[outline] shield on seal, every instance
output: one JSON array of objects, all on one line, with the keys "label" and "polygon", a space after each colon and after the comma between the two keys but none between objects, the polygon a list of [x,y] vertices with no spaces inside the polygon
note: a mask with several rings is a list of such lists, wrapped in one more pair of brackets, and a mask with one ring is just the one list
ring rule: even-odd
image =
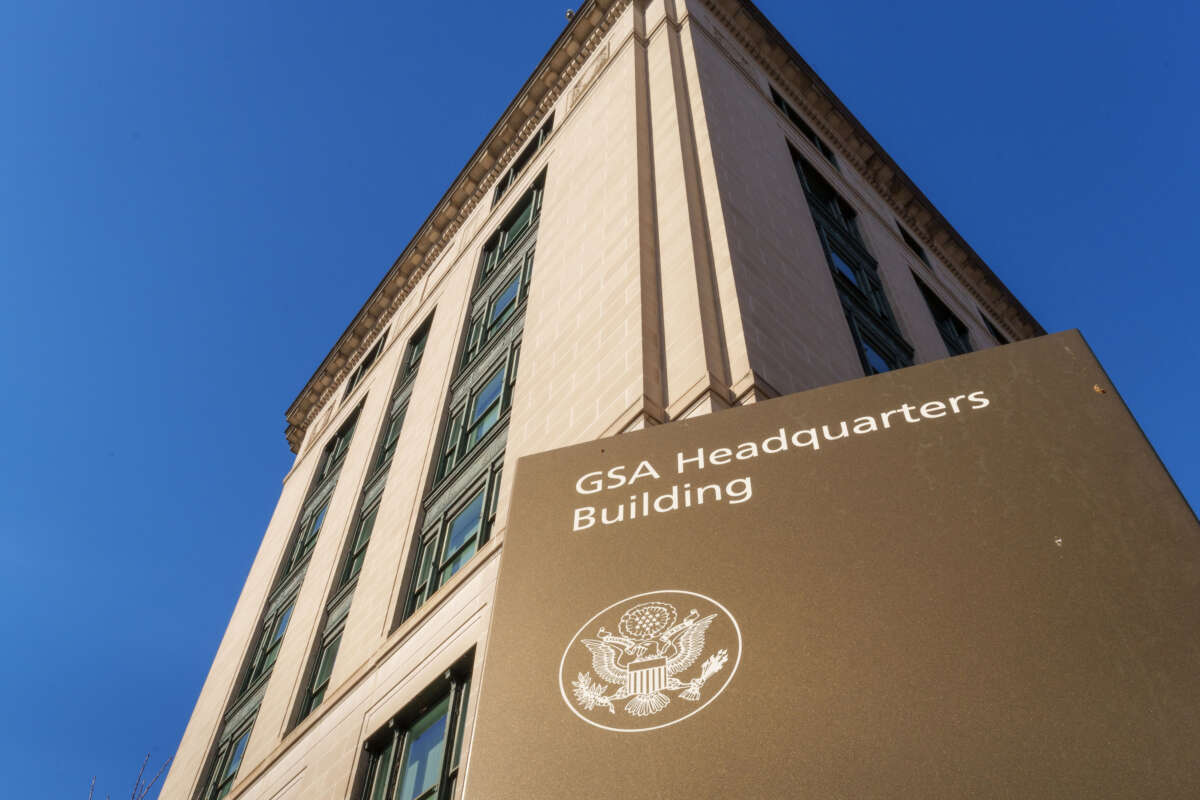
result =
[{"label": "shield on seal", "polygon": [[653,694],[662,690],[666,687],[668,682],[667,660],[664,656],[635,661],[629,665],[626,686],[626,690],[636,695],[642,695]]}]

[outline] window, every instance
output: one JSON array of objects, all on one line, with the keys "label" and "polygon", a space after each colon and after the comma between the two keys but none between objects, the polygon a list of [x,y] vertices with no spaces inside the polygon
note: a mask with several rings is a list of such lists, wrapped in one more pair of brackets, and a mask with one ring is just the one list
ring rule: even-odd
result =
[{"label": "window", "polygon": [[412,384],[419,367],[427,341],[432,321],[431,315],[410,339],[396,387],[393,393],[375,461],[372,470],[372,476],[385,469],[390,463],[395,450],[402,427],[412,389]]},{"label": "window", "polygon": [[410,712],[402,714],[368,743],[366,776],[360,800],[447,800],[453,796],[460,770],[466,713],[470,690],[469,679],[452,674],[429,700]]},{"label": "window", "polygon": [[464,367],[470,364],[503,329],[508,321],[516,316],[527,298],[533,262],[533,251],[529,250],[523,261],[509,268],[506,274],[499,278],[490,295],[483,297],[475,303],[480,309],[470,320],[461,362]]},{"label": "window", "polygon": [[259,678],[270,671],[277,657],[294,605],[294,600],[268,616],[260,631],[258,648],[246,679],[245,687],[251,685]]},{"label": "window", "polygon": [[302,520],[296,535],[292,551],[287,562],[284,572],[289,573],[311,552],[314,547],[322,527],[328,507],[328,500],[316,509],[309,512]]},{"label": "window", "polygon": [[375,472],[389,465],[397,444],[402,427],[407,408],[407,397],[403,403],[397,403],[385,424],[384,434],[382,438],[380,450],[374,468]]},{"label": "window", "polygon": [[357,515],[344,549],[343,561],[331,594],[327,599],[318,644],[310,660],[310,666],[292,723],[297,724],[311,713],[324,700],[335,664],[346,619],[349,613],[357,578],[363,567],[380,508],[380,499],[386,483],[387,469],[392,461],[432,322],[431,314],[410,338],[389,402],[389,410],[380,433],[377,455],[359,494]]},{"label": "window", "polygon": [[361,570],[370,538],[379,508],[377,503],[370,510],[363,513],[360,519],[352,542],[351,549],[339,581],[339,586],[344,586],[356,577]]},{"label": "window", "polygon": [[383,347],[386,337],[386,331],[379,338],[375,344],[364,356],[347,381],[343,398],[348,397],[351,392],[359,383],[376,361]]},{"label": "window", "polygon": [[309,685],[305,693],[300,715],[301,719],[305,717],[322,702],[328,689],[333,668],[343,632],[339,630],[331,636],[327,637],[319,652]]},{"label": "window", "polygon": [[979,316],[983,321],[989,333],[993,338],[997,344],[1001,345],[1008,344],[1010,341],[991,321],[980,309]]},{"label": "window", "polygon": [[293,537],[293,543],[290,549],[281,574],[281,583],[303,563],[314,547],[323,525],[333,489],[356,425],[359,410],[355,410],[326,446],[322,456],[321,463],[310,489]]},{"label": "window", "polygon": [[482,548],[489,537],[498,502],[499,475],[507,442],[507,428],[517,372],[522,331],[532,271],[545,174],[541,174],[513,207],[482,247],[478,276],[468,309],[462,351],[448,393],[445,422],[440,433],[430,481],[423,500],[420,530],[409,558],[409,570],[398,616],[400,622],[420,607]]},{"label": "window", "polygon": [[358,414],[357,409],[326,446],[316,478],[317,482],[323,481],[337,470],[341,465],[350,443],[356,423]]},{"label": "window", "polygon": [[772,101],[784,114],[788,119],[801,133],[805,138],[809,140],[828,161],[836,167],[837,163],[834,152],[818,135],[813,129],[772,85],[770,89]]},{"label": "window", "polygon": [[412,378],[417,372],[427,341],[432,319],[432,315],[422,325],[409,341],[403,367],[401,380],[405,381]]},{"label": "window", "polygon": [[815,225],[865,374],[871,375],[911,365],[912,349],[903,338],[885,292],[875,259],[869,253],[858,231],[855,211],[817,170],[792,149],[791,155],[806,195]]},{"label": "window", "polygon": [[511,403],[519,346],[518,341],[501,358],[500,362],[475,385],[461,388],[460,395],[465,395],[465,402],[451,413],[446,435],[438,462],[436,475],[439,481],[449,475],[477,445],[484,441],[490,432],[506,417]]},{"label": "window", "polygon": [[554,118],[552,113],[546,122],[534,135],[529,143],[513,162],[510,167],[497,182],[493,200],[493,207],[514,183],[532,160],[534,156],[548,138],[553,129]]},{"label": "window", "polygon": [[223,742],[218,749],[209,786],[203,795],[204,800],[220,800],[229,794],[240,767],[252,728],[252,723]]},{"label": "window", "polygon": [[926,266],[931,266],[925,250],[907,230],[902,226],[898,220],[894,220],[898,229],[905,243],[920,259]]},{"label": "window", "polygon": [[826,222],[832,225],[858,243],[863,244],[856,222],[857,214],[854,210],[813,166],[792,149],[793,162],[810,201],[810,206],[816,214],[820,214]]},{"label": "window", "polygon": [[413,583],[405,614],[410,614],[418,608],[468,562],[489,537],[498,499],[501,460],[496,463],[486,479],[472,486],[465,494],[465,499],[434,520],[428,520],[417,556]]},{"label": "window", "polygon": [[497,267],[522,238],[524,233],[530,229],[540,213],[544,177],[537,180],[532,188],[516,205],[485,245],[482,260],[479,284],[481,284],[496,271]]},{"label": "window", "polygon": [[471,400],[466,447],[471,447],[478,443],[494,426],[499,419],[505,381],[504,368],[500,367]]},{"label": "window", "polygon": [[843,297],[843,306],[854,341],[859,353],[862,368],[866,376],[883,373],[911,365],[911,353],[904,348],[903,342],[880,327],[868,317],[860,313],[853,303],[847,303]]},{"label": "window", "polygon": [[972,348],[967,327],[945,304],[942,300],[919,279],[914,275],[917,283],[950,355],[959,355],[971,352]]}]

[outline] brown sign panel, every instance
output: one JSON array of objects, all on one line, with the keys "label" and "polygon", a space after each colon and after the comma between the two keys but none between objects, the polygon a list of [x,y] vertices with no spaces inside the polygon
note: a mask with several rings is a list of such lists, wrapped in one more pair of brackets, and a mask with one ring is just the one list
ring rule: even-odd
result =
[{"label": "brown sign panel", "polygon": [[521,459],[517,475],[467,777],[466,796],[483,800],[542,798],[1186,798],[1200,797],[1200,526],[1079,334],[1068,332]]}]

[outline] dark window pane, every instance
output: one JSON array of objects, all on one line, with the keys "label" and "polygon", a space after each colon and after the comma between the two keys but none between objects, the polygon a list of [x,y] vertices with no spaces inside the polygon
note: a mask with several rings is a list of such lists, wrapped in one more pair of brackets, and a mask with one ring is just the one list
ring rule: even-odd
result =
[{"label": "dark window pane", "polygon": [[863,354],[868,366],[868,374],[877,374],[887,372],[893,369],[893,365],[868,343],[864,341],[861,345]]},{"label": "dark window pane", "polygon": [[389,463],[394,453],[404,420],[405,408],[400,408],[389,420],[384,436],[379,456],[375,467],[376,471]]},{"label": "dark window pane", "polygon": [[330,678],[340,644],[341,633],[327,643],[321,652],[313,678],[309,696],[305,706],[305,715],[320,704],[324,699],[329,683]]},{"label": "dark window pane", "polygon": [[961,355],[972,351],[968,330],[965,325],[945,304],[942,300],[919,279],[914,276],[950,355]]},{"label": "dark window pane", "polygon": [[433,562],[437,552],[437,537],[432,537],[423,543],[419,558],[412,598],[412,609],[419,607],[426,597],[430,590],[431,575],[433,567]]},{"label": "dark window pane", "polygon": [[439,467],[439,477],[445,476],[453,467],[456,462],[460,441],[463,412],[461,411],[453,416],[450,424]]},{"label": "dark window pane", "polygon": [[326,683],[330,678],[340,643],[340,633],[324,648],[317,669],[315,684],[322,685]]},{"label": "dark window pane", "polygon": [[533,197],[530,197],[529,201],[523,207],[504,233],[504,249],[508,249],[521,235],[530,225],[533,219],[534,207]]},{"label": "dark window pane", "polygon": [[372,759],[370,777],[368,782],[369,788],[367,796],[369,800],[385,800],[388,782],[390,777],[395,746],[395,740],[393,737],[384,750]]},{"label": "dark window pane", "polygon": [[1001,345],[1009,343],[1009,339],[1003,334],[999,330],[989,319],[980,312],[980,315],[984,322],[990,334],[996,342],[996,343]]},{"label": "dark window pane", "polygon": [[365,559],[367,547],[378,512],[377,504],[369,513],[364,516],[360,522],[355,541],[341,581],[344,584],[356,576],[359,572]]},{"label": "dark window pane", "polygon": [[838,272],[849,280],[862,291],[869,292],[868,288],[863,286],[858,272],[852,267],[835,251],[830,250],[830,258]]},{"label": "dark window pane", "polygon": [[908,231],[897,221],[896,223],[903,240],[910,249],[927,265],[930,265],[924,249]]},{"label": "dark window pane", "polygon": [[426,345],[429,329],[428,321],[413,337],[410,341],[408,349],[408,354],[405,364],[405,377],[408,377],[415,373],[421,360]]}]

